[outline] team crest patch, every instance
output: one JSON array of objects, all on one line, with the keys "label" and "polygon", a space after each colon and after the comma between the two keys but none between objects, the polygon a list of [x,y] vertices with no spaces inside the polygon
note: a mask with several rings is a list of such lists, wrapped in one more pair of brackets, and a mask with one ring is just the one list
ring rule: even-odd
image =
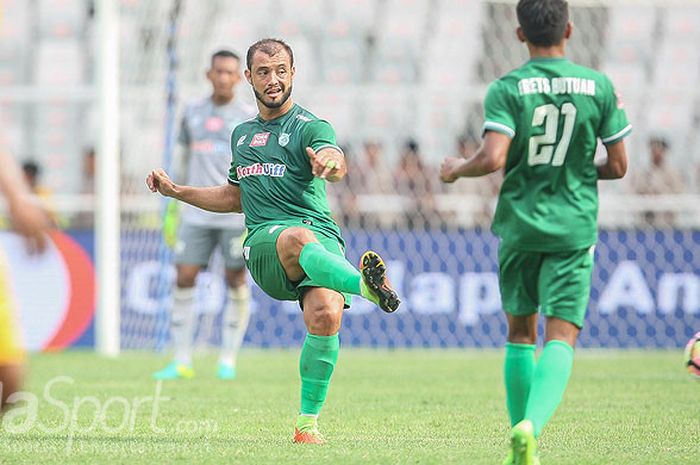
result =
[{"label": "team crest patch", "polygon": [[269,138],[270,134],[269,132],[265,133],[258,133],[254,135],[249,146],[252,147],[259,147],[266,146],[267,142]]},{"label": "team crest patch", "polygon": [[278,138],[278,143],[281,147],[285,147],[288,144],[290,140],[290,134],[286,133],[281,133],[279,137]]}]

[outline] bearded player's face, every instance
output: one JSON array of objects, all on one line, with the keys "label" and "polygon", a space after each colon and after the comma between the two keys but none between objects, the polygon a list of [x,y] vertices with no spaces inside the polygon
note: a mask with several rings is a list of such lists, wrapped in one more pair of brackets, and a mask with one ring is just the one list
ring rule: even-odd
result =
[{"label": "bearded player's face", "polygon": [[293,78],[295,71],[291,64],[291,57],[284,49],[280,49],[275,55],[270,56],[260,51],[256,51],[252,59],[251,70],[246,70],[246,76],[253,88],[254,93],[258,101],[268,108],[279,108],[288,100],[291,94]]}]

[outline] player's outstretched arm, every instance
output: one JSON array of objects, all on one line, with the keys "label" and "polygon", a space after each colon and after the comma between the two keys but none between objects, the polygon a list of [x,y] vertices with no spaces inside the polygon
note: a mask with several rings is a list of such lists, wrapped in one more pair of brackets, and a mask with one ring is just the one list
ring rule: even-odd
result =
[{"label": "player's outstretched arm", "polygon": [[165,172],[163,169],[157,169],[150,172],[146,179],[146,184],[153,193],[158,192],[167,197],[171,197],[194,206],[208,211],[220,213],[241,212],[241,195],[239,187],[229,184],[220,186],[206,187],[195,187],[175,184]]},{"label": "player's outstretched arm", "polygon": [[334,148],[330,147],[324,148],[316,152],[311,147],[307,147],[306,151],[309,158],[314,176],[322,178],[330,182],[336,182],[343,178],[347,172],[347,169],[344,155]]},{"label": "player's outstretched arm", "polygon": [[466,159],[453,157],[447,157],[443,162],[441,166],[440,175],[441,180],[446,183],[451,183],[460,177],[476,177],[486,175],[501,169],[505,166],[508,151],[510,146],[511,138],[504,134],[492,131],[486,131],[482,145],[472,157]]},{"label": "player's outstretched arm", "polygon": [[597,167],[598,174],[598,178],[602,180],[618,179],[622,178],[626,174],[628,165],[628,159],[623,139],[619,141],[605,146],[607,153],[607,159],[605,163]]}]

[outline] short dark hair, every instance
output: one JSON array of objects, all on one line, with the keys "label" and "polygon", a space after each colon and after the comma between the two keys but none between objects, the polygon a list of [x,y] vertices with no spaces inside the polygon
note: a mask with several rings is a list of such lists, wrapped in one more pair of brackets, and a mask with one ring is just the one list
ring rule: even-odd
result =
[{"label": "short dark hair", "polygon": [[35,162],[31,160],[28,160],[23,162],[21,166],[23,171],[28,175],[34,177],[38,177],[41,171],[39,165]]},{"label": "short dark hair", "polygon": [[551,46],[559,44],[563,38],[569,18],[568,3],[564,0],[520,0],[517,5],[516,10],[518,21],[523,32],[528,41],[536,46]]},{"label": "short dark hair", "polygon": [[291,48],[287,43],[280,39],[272,38],[266,38],[257,41],[249,47],[246,57],[246,65],[248,70],[252,70],[252,63],[253,57],[256,51],[260,51],[269,56],[273,56],[283,49],[287,52],[290,57],[291,66],[294,66],[294,56]]},{"label": "short dark hair", "polygon": [[239,55],[232,51],[227,49],[220,49],[212,54],[211,57],[211,65],[213,66],[214,62],[216,58],[232,58],[238,61],[240,61],[240,59]]},{"label": "short dark hair", "polygon": [[665,136],[656,134],[652,135],[649,139],[649,145],[659,145],[665,150],[669,149],[670,145],[669,141],[668,140]]},{"label": "short dark hair", "polygon": [[410,138],[405,142],[404,149],[404,150],[409,151],[414,153],[418,153],[419,151],[419,144],[415,139],[411,138]]}]

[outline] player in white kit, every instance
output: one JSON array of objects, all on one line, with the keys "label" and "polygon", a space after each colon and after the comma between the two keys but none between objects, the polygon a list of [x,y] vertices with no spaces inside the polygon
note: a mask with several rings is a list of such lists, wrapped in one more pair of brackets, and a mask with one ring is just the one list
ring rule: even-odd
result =
[{"label": "player in white kit", "polygon": [[[176,201],[171,201],[164,223],[165,242],[174,247],[177,276],[170,322],[170,331],[175,349],[174,360],[163,369],[153,374],[154,379],[193,378],[192,355],[192,344],[196,319],[194,304],[196,278],[201,269],[207,265],[214,250],[219,247],[224,257],[227,298],[222,325],[222,347],[217,374],[220,379],[230,380],[236,377],[236,358],[248,325],[249,313],[249,290],[242,253],[242,244],[245,228],[243,214],[219,214],[204,211],[184,203],[180,212]],[[177,158],[175,178],[194,186],[207,186],[220,185],[226,182],[231,159],[230,144],[231,132],[238,124],[255,116],[255,107],[237,101],[234,90],[241,79],[239,56],[227,50],[220,50],[213,54],[207,76],[213,87],[212,95],[188,104],[183,116],[178,141],[182,148]]]}]

